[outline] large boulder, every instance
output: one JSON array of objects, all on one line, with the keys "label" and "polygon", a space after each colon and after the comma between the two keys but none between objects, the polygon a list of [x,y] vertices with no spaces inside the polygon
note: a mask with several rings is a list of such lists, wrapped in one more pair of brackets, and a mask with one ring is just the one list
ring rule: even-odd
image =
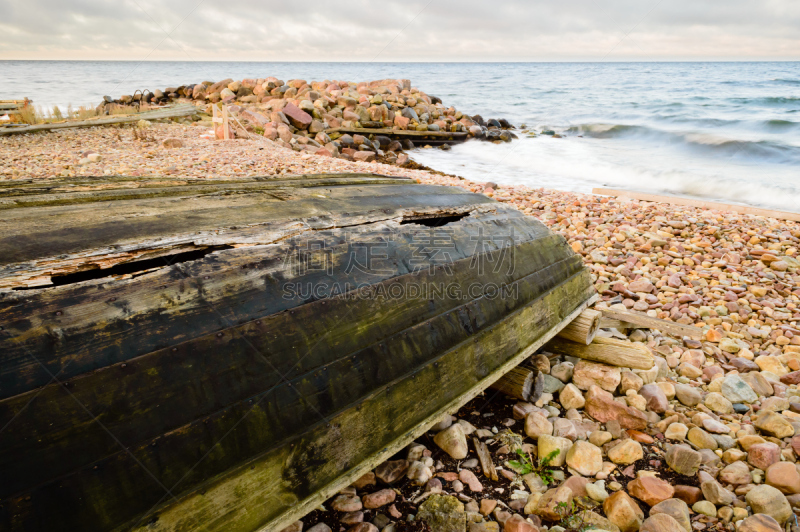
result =
[{"label": "large boulder", "polygon": [[294,127],[301,130],[306,129],[310,126],[313,120],[313,117],[293,104],[289,103],[281,110]]}]

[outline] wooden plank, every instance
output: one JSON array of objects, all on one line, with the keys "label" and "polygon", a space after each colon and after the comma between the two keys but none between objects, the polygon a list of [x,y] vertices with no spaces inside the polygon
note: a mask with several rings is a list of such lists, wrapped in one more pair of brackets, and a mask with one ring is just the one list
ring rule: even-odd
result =
[{"label": "wooden plank", "polygon": [[701,340],[703,337],[703,330],[695,326],[681,324],[666,320],[651,317],[647,315],[633,311],[625,311],[607,308],[600,308],[604,318],[607,318],[640,326],[642,328],[649,328],[680,337],[688,337],[692,339]]},{"label": "wooden plank", "polygon": [[442,140],[461,139],[467,139],[468,132],[417,131],[405,130],[398,130],[390,128],[380,128],[376,129],[370,128],[347,128],[341,127],[339,128],[333,128],[326,130],[326,134],[335,133],[360,134],[365,136],[372,135],[376,135],[395,136],[399,138],[418,138],[429,137],[433,139],[437,138]]},{"label": "wooden plank", "polygon": [[612,338],[596,337],[591,345],[587,345],[559,338],[553,340],[547,344],[546,349],[551,352],[615,366],[637,369],[648,370],[652,368],[654,363],[654,357],[650,352],[647,347],[639,343],[624,341]]},{"label": "wooden plank", "polygon": [[601,313],[592,309],[587,309],[572,322],[560,332],[558,336],[565,339],[588,345],[593,341],[600,324]]},{"label": "wooden plank", "polygon": [[645,328],[647,327],[638,326],[634,324],[627,322],[611,318],[601,317],[599,324],[599,328],[603,329],[608,328],[615,328],[621,331],[628,329],[635,328]]},{"label": "wooden plank", "polygon": [[510,371],[491,385],[492,389],[497,390],[509,396],[525,402],[529,401],[531,393],[533,389],[535,378],[535,372],[530,369],[522,367],[517,367]]},{"label": "wooden plank", "polygon": [[593,188],[592,193],[597,195],[614,196],[622,198],[628,198],[643,201],[647,201],[687,206],[705,209],[739,213],[740,214],[748,214],[786,220],[800,221],[800,213],[797,213],[739,205],[726,204],[710,201],[679,197],[643,193],[631,191],[603,188]]},{"label": "wooden plank", "polygon": [[0,129],[0,136],[9,134],[28,133],[68,128],[94,127],[94,126],[118,124],[136,122],[140,120],[152,120],[190,116],[198,112],[196,106],[189,104],[182,104],[171,108],[145,112],[132,115],[117,115],[104,118],[70,121],[57,123],[41,124],[37,124],[22,128],[4,129]]}]

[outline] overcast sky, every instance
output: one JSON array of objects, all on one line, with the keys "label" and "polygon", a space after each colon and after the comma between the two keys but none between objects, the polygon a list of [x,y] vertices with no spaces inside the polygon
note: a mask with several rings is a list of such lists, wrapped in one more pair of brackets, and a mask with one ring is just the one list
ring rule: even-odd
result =
[{"label": "overcast sky", "polygon": [[0,0],[0,59],[246,60],[251,61],[462,61],[665,60],[800,60],[800,0],[345,0],[341,1],[243,0]]}]

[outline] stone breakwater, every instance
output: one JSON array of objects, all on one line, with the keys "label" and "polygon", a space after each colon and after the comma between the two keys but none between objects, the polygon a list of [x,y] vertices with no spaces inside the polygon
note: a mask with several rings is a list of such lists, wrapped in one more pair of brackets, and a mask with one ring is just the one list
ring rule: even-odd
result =
[{"label": "stone breakwater", "polygon": [[[415,147],[415,142],[425,144],[425,139],[415,135],[402,140],[392,139],[391,135],[401,136],[405,132],[462,134],[457,138],[474,138],[497,142],[509,142],[517,136],[509,130],[515,128],[504,119],[483,119],[480,115],[468,116],[451,106],[445,107],[441,99],[414,88],[408,79],[388,79],[367,82],[284,80],[271,77],[262,79],[226,80],[215,82],[205,82],[122,96],[117,101],[107,96],[97,110],[104,112],[115,106],[129,106],[141,103],[160,104],[191,101],[210,114],[212,104],[225,103],[246,129],[245,133],[232,126],[229,135],[260,134],[280,144],[320,155],[367,161],[379,157],[396,160],[398,152]],[[382,134],[349,135],[337,129],[381,130]]]},{"label": "stone breakwater", "polygon": [[[583,362],[567,357],[535,356],[532,362],[546,377],[542,396],[534,403],[521,403],[490,391],[444,419],[427,434],[289,528],[296,531],[395,532],[433,530],[530,532],[580,530],[585,524],[607,532],[735,530],[741,532],[796,531],[793,514],[800,508],[800,308],[800,223],[696,208],[522,187],[503,187],[384,164],[321,157],[289,149],[261,137],[216,142],[200,139],[196,125],[155,124],[135,136],[131,128],[104,127],[0,138],[0,175],[5,181],[105,174],[208,177],[283,175],[289,173],[370,172],[411,177],[423,183],[463,187],[517,207],[562,235],[590,269],[603,306],[615,306],[702,328],[702,339],[679,338],[653,329],[605,329],[605,334],[644,345],[655,356],[656,366],[646,371]],[[474,439],[486,445],[499,474],[496,481],[483,475]],[[534,469],[518,468],[518,448]],[[549,466],[539,461],[557,449]]]}]

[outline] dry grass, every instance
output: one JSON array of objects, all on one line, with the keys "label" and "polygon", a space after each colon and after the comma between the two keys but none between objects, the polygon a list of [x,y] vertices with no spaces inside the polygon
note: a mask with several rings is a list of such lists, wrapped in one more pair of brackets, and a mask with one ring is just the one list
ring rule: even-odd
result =
[{"label": "dry grass", "polygon": [[[73,120],[85,120],[105,115],[92,107],[81,106],[75,109],[69,104],[65,113],[59,107],[54,106],[52,110],[29,105],[19,110],[18,120],[23,123],[31,125],[66,121]],[[108,114],[113,115],[136,114],[136,108],[113,104],[106,107]]]}]

